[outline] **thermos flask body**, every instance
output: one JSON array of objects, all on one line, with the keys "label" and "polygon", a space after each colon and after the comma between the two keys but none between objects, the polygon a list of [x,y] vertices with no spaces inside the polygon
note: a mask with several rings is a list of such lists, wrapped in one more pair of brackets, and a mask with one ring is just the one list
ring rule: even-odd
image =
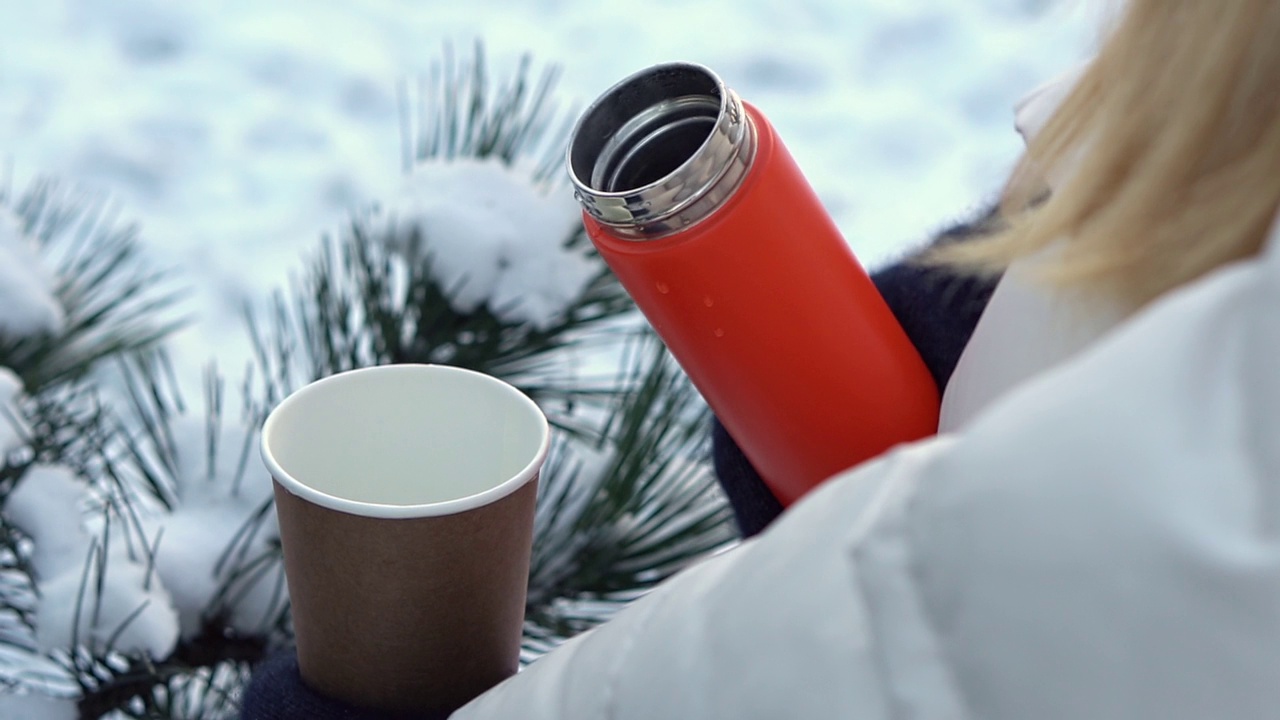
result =
[{"label": "thermos flask body", "polygon": [[787,506],[827,478],[903,442],[936,432],[939,402],[936,386],[919,356],[766,118],[755,108],[739,100],[710,70],[693,64],[669,64],[638,73],[613,87],[582,116],[570,142],[569,165],[589,238],[775,495]]}]

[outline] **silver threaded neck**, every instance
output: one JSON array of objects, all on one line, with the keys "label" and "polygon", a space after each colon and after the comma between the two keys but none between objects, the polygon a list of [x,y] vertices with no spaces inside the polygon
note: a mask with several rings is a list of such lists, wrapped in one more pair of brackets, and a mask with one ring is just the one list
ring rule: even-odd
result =
[{"label": "silver threaded neck", "polygon": [[570,138],[566,162],[578,201],[589,215],[627,239],[648,240],[672,234],[707,218],[731,196],[748,172],[756,147],[755,130],[738,97],[709,69],[692,63],[671,63],[651,67],[620,81],[592,104],[578,121]]}]

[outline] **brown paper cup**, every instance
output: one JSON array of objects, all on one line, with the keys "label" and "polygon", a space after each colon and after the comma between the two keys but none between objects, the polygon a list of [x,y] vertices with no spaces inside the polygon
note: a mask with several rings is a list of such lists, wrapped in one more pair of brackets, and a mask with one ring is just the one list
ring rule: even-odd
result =
[{"label": "brown paper cup", "polygon": [[302,678],[321,693],[361,706],[397,712],[419,712],[460,705],[516,671],[528,575],[537,477],[550,440],[546,418],[532,401],[506,383],[479,373],[445,366],[392,365],[341,373],[308,385],[285,400],[268,416],[262,432],[262,454],[273,477]]}]

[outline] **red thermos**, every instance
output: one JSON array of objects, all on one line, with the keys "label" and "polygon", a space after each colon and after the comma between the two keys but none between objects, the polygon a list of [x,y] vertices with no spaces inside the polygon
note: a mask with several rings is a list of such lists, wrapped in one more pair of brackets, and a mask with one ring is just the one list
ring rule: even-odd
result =
[{"label": "red thermos", "polygon": [[787,506],[826,479],[899,443],[935,433],[940,405],[936,386],[919,356],[767,120],[703,66],[675,62],[647,69],[620,82],[598,99],[580,119],[569,142],[568,165],[590,239],[780,502]]}]

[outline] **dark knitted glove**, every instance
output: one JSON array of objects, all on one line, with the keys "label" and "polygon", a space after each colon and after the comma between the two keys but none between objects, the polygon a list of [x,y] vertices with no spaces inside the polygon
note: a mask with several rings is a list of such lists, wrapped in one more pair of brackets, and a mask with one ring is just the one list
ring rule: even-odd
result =
[{"label": "dark knitted glove", "polygon": [[[937,385],[939,392],[943,391],[995,288],[1000,277],[966,275],[922,264],[910,257],[871,273],[871,279],[921,356]],[[988,211],[980,220],[951,228],[934,239],[935,244],[958,242],[988,234],[996,223],[994,211]]]},{"label": "dark knitted glove", "polygon": [[[966,276],[921,264],[908,258],[871,273],[872,280],[921,356],[941,392],[945,387],[996,285],[998,278]],[[749,537],[764,530],[784,509],[717,418],[713,419],[712,434],[714,468],[720,484],[732,507],[742,536]],[[995,210],[989,210],[976,221],[954,227],[935,238],[934,243],[957,242],[989,233],[996,222]]]},{"label": "dark knitted glove", "polygon": [[256,667],[251,681],[245,692],[241,712],[241,720],[445,720],[453,711],[445,711],[430,714],[406,715],[391,714],[353,707],[316,693],[302,681],[295,652],[291,650],[275,654]]}]

